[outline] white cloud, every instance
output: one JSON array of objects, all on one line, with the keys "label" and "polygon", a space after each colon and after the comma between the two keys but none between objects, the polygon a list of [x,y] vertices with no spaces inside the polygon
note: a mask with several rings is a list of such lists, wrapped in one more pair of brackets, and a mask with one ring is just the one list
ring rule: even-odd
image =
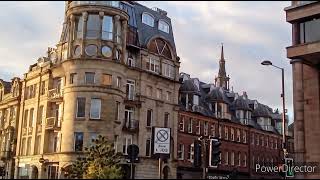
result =
[{"label": "white cloud", "polygon": [[[277,70],[261,66],[259,62],[263,59],[271,59],[274,63],[286,68],[286,84],[288,109],[292,119],[292,83],[291,66],[286,58],[285,47],[290,45],[290,25],[286,23],[283,8],[288,6],[291,2],[234,2],[230,1],[212,2],[201,1],[191,2],[170,1],[166,2],[145,2],[141,3],[149,7],[156,6],[168,11],[168,16],[172,19],[176,45],[178,54],[181,58],[181,71],[189,73],[194,77],[206,82],[212,82],[218,71],[218,60],[220,56],[220,43],[225,42],[226,69],[231,78],[231,84],[237,92],[247,91],[250,98],[256,99],[273,107],[281,107],[280,92],[280,74]],[[48,47],[55,46],[59,39],[64,17],[64,2],[0,2],[0,21],[2,29],[0,33],[0,75],[10,80],[11,76],[22,76],[31,64],[35,63],[37,58],[44,55]]]}]

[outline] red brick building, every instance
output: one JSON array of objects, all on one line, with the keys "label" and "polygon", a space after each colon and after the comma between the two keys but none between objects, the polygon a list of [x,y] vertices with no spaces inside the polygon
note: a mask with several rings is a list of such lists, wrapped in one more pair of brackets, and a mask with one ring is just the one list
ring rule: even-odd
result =
[{"label": "red brick building", "polygon": [[282,137],[277,125],[280,114],[269,107],[260,103],[255,100],[250,100],[245,92],[241,95],[229,90],[229,77],[226,76],[224,55],[222,48],[219,73],[215,80],[215,84],[208,84],[201,82],[196,78],[192,78],[187,74],[181,72],[180,81],[182,84],[179,91],[179,102],[180,108],[178,121],[177,154],[178,159],[177,178],[184,179],[202,178],[202,173],[203,169],[194,167],[193,163],[194,157],[194,141],[200,137],[204,137],[209,138],[209,136],[218,137],[222,143],[220,147],[221,151],[221,162],[217,169],[209,168],[207,175],[216,178],[228,177],[232,172],[236,172],[237,178],[279,178],[278,173],[270,174],[256,172],[255,165],[267,165],[271,163],[276,165],[282,158],[282,151],[281,149]]}]

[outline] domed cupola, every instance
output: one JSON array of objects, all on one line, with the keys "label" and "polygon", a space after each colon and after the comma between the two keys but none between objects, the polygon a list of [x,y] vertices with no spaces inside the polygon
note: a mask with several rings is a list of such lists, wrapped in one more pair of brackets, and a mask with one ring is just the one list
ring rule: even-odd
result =
[{"label": "domed cupola", "polygon": [[248,101],[241,96],[238,97],[238,98],[233,101],[232,105],[231,105],[234,110],[247,110],[252,111],[252,110],[249,106]]},{"label": "domed cupola", "polygon": [[57,46],[57,63],[72,59],[80,59],[113,60],[119,62],[124,62],[124,58],[126,43],[126,34],[129,17],[125,10],[123,10],[122,5],[120,1],[67,1],[66,6],[65,19],[60,40]]},{"label": "domed cupola", "polygon": [[220,87],[215,87],[214,89],[213,87],[207,95],[206,98],[208,101],[214,102],[218,102],[229,103],[229,102],[227,98],[224,93],[223,89]]},{"label": "domed cupola", "polygon": [[259,103],[257,107],[254,110],[252,116],[257,117],[261,117],[272,118],[271,112],[270,112],[268,107],[264,105]]}]

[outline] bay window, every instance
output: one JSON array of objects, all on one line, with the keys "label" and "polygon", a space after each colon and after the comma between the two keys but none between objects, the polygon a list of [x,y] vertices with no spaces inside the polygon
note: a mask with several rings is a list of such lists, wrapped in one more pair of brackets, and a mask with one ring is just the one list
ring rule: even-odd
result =
[{"label": "bay window", "polygon": [[77,39],[82,39],[83,31],[83,17],[81,16],[77,16],[75,19],[75,29],[74,40]]},{"label": "bay window", "polygon": [[86,38],[89,39],[97,39],[99,35],[100,25],[100,19],[99,15],[91,14],[89,14],[87,24]]},{"label": "bay window", "polygon": [[103,17],[102,28],[102,39],[105,40],[112,40],[113,38],[113,18],[110,16],[105,16]]}]

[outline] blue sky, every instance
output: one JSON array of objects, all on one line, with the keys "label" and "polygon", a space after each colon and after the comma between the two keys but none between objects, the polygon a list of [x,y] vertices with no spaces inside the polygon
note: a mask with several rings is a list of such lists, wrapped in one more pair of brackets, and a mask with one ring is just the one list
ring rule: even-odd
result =
[{"label": "blue sky", "polygon": [[[292,94],[292,72],[290,63],[286,56],[285,47],[290,46],[291,40],[291,25],[285,21],[284,8],[290,5],[290,1],[276,1],[272,2],[254,1],[235,2],[229,1],[217,1],[213,2],[205,1],[184,2],[180,1],[139,1],[149,7],[158,7],[167,11],[169,16],[172,20],[177,52],[181,59],[181,72],[189,73],[193,77],[197,77],[203,82],[211,83],[218,71],[218,60],[220,56],[221,43],[224,43],[226,63],[226,70],[231,79],[230,84],[236,93],[246,91],[249,97],[272,107],[281,109],[281,74],[280,70],[259,65],[264,58],[270,60],[275,64],[285,68],[286,102],[291,122],[293,117]],[[43,1],[35,2],[10,2],[0,1],[0,21],[1,25],[0,38],[0,78],[8,80],[15,76],[22,77],[32,63],[35,63],[38,58],[45,55],[48,47],[54,47],[59,39],[64,18],[64,2],[47,2]]]}]

